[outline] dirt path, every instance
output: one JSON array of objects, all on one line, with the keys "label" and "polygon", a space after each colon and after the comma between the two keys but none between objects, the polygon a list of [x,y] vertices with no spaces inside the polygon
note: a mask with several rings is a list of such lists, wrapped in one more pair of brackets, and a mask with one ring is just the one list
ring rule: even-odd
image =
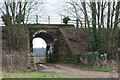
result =
[{"label": "dirt path", "polygon": [[118,74],[116,73],[112,74],[108,72],[104,72],[92,71],[86,71],[71,67],[69,65],[59,64],[40,64],[43,68],[43,69],[39,71],[45,72],[48,72],[53,73],[51,72],[56,73],[61,73],[69,76],[73,78],[113,78],[111,77],[115,78],[118,78]]}]

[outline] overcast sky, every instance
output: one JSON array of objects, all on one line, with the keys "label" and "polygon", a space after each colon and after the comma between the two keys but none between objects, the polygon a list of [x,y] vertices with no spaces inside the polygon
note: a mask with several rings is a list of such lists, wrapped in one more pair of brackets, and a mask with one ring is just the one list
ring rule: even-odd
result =
[{"label": "overcast sky", "polygon": [[[60,0],[44,0],[44,2],[42,6],[43,6],[42,15],[42,16],[46,16],[44,17],[50,16],[51,18],[52,23],[53,22],[58,21],[60,22],[61,18],[58,12],[61,10],[62,5],[60,4],[62,4]],[[39,13],[38,12],[38,14],[39,14]],[[56,19],[55,20],[55,18],[56,18]]]},{"label": "overcast sky", "polygon": [[[47,19],[48,21],[48,16],[50,16],[50,20],[51,22],[49,23],[61,23],[61,19],[60,12],[63,12],[63,7],[66,7],[64,6],[63,5],[65,1],[66,0],[42,0],[43,2],[43,4],[38,7],[37,10],[33,11],[35,12],[30,15],[32,15],[31,18],[35,18],[36,13],[38,15],[39,15],[40,18],[44,21],[48,22]],[[38,2],[41,0],[37,0]],[[42,7],[42,11],[41,9]]]},{"label": "overcast sky", "polygon": [[[30,16],[31,19],[32,17],[32,19],[36,17],[35,14],[36,16],[36,14],[40,16],[38,17],[41,17],[44,22],[46,18],[47,20],[48,18],[46,17],[50,16],[51,18],[51,24],[53,22],[57,22],[61,23],[61,16],[58,14],[63,11],[61,11],[63,6],[64,5],[62,5],[64,1],[65,0],[35,0],[38,2],[43,1],[43,4],[38,7],[34,10],[33,11]],[[0,0],[0,3],[4,1],[2,0]],[[2,15],[0,12],[0,17]],[[31,0],[27,0],[29,1]],[[0,6],[1,8],[1,4]],[[31,22],[33,22],[32,20]]]},{"label": "overcast sky", "polygon": [[46,48],[47,44],[46,44],[45,40],[44,40],[41,38],[34,38],[32,44],[33,42],[33,48]]},{"label": "overcast sky", "polygon": [[[35,14],[38,13],[40,16],[42,14],[43,16],[43,14],[47,16],[52,16],[57,15],[58,16],[57,12],[59,12],[56,10],[60,10],[59,9],[61,5],[60,6],[61,1],[59,0],[43,0],[43,4],[36,9],[38,9]],[[42,7],[42,12],[38,12],[39,9],[40,11]]]}]

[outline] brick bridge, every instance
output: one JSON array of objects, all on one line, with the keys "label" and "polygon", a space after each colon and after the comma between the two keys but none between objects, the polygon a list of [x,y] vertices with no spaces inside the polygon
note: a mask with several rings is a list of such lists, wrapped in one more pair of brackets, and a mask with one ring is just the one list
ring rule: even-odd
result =
[{"label": "brick bridge", "polygon": [[[33,52],[33,47],[31,46],[33,46],[32,42],[34,38],[40,38],[44,39],[47,44],[47,46],[49,45],[53,45],[53,50],[54,48],[53,53],[51,56],[52,57],[50,61],[50,62],[63,61],[65,57],[65,55],[70,53],[70,49],[67,44],[65,40],[63,35],[62,34],[60,30],[60,28],[65,27],[65,25],[63,25],[55,24],[57,25],[53,24],[41,24],[39,25],[32,25],[28,26],[29,32],[29,39],[30,51]],[[66,27],[73,28],[74,28],[74,25],[69,25]]]},{"label": "brick bridge", "polygon": [[[7,46],[3,43],[9,43],[7,42],[6,41],[8,36],[6,36],[5,27],[3,27],[2,34],[2,44],[3,52],[4,52],[2,56],[4,62],[3,67],[4,65],[4,70],[9,70],[8,61],[13,61],[14,67],[14,69],[19,70],[25,70],[27,65],[28,52],[29,53],[33,51],[32,42],[34,38],[38,37],[42,38],[46,41],[47,45],[53,44],[53,46],[54,50],[52,55],[51,62],[71,63],[75,63],[76,61],[76,55],[79,54],[83,54],[89,52],[89,50],[87,42],[87,33],[85,29],[78,28],[74,28],[74,25],[68,25],[66,26],[62,24],[28,24],[26,25],[20,25],[20,27],[25,27],[27,31],[26,31],[21,35],[24,35],[22,39],[20,42],[22,47],[19,47],[19,51],[14,51],[14,49],[11,55],[9,51],[7,51]],[[12,27],[16,28],[17,25],[13,26]]]},{"label": "brick bridge", "polygon": [[[73,54],[71,53],[77,54],[83,52],[81,53],[86,53],[88,51],[87,40],[84,38],[88,37],[84,34],[84,30],[76,29],[75,30],[74,25],[70,25],[66,26],[61,24],[41,24],[37,25],[30,25],[28,26],[29,32],[29,42],[31,53],[33,50],[32,46],[33,46],[32,42],[34,38],[38,37],[44,39],[46,41],[47,45],[53,45],[54,50],[52,55],[52,59],[51,62],[55,62],[57,61],[61,62],[65,61],[63,62],[68,61],[76,61],[74,60],[73,59]],[[83,47],[80,46],[85,46]]]}]

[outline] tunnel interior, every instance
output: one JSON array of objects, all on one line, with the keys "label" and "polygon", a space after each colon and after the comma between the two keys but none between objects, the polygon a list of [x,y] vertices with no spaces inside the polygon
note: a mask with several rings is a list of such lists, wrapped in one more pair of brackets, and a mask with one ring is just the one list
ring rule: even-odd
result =
[{"label": "tunnel interior", "polygon": [[[45,62],[46,63],[52,62],[52,59],[50,59],[54,57],[52,57],[54,50],[54,40],[53,36],[48,33],[48,32],[44,30],[42,30],[35,32],[33,35],[33,39],[36,38],[42,38],[44,41],[45,39],[45,41],[47,45],[46,47],[45,58],[46,59]],[[40,44],[39,43],[39,45],[40,45]]]}]

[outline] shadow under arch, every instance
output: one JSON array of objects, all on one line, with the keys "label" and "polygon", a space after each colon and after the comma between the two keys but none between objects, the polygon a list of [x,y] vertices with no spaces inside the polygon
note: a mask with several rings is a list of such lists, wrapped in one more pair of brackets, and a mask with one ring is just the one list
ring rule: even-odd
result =
[{"label": "shadow under arch", "polygon": [[33,34],[33,38],[38,38],[36,37],[44,39],[48,46],[49,45],[53,45],[54,44],[54,40],[53,36],[48,33],[48,32],[44,30],[40,30],[38,31]]},{"label": "shadow under arch", "polygon": [[[50,35],[51,34],[44,30],[40,30],[34,33],[33,35],[33,40],[34,38],[42,38],[43,40],[45,40],[46,43],[48,45],[46,46],[46,58],[47,59],[46,62],[51,62],[52,60],[51,58],[52,58],[53,49],[52,49],[54,44],[54,39],[52,35]],[[51,51],[52,50],[52,51]]]}]

